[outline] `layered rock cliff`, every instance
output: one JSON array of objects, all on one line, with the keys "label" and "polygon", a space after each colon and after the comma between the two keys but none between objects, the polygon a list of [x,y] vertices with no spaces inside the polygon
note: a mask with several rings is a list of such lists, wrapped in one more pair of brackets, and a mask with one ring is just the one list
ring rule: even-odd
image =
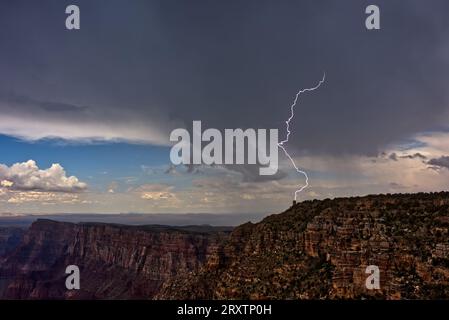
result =
[{"label": "layered rock cliff", "polygon": [[[39,220],[32,225],[15,251],[5,258],[0,268],[0,276],[3,280],[3,299],[59,299],[63,298],[86,299],[151,299],[165,281],[173,276],[199,269],[219,249],[219,245],[228,234],[225,228],[196,227],[174,228],[159,226],[145,226],[139,227],[99,224],[77,224],[57,222],[46,220]],[[81,290],[68,291],[65,287],[65,270],[68,265],[75,265],[79,267],[81,275]]]},{"label": "layered rock cliff", "polygon": [[[34,223],[17,248],[5,258],[0,270],[0,278],[8,279],[2,294],[7,298],[75,298],[98,299],[102,298],[179,299],[357,299],[365,298],[406,299],[449,298],[449,192],[431,194],[387,195],[304,202],[296,204],[281,214],[273,215],[256,224],[248,223],[235,228],[230,235],[224,230],[195,228],[135,227],[95,224],[75,224],[41,221]],[[64,285],[65,267],[71,263],[81,268],[81,290],[67,291]],[[364,284],[368,276],[365,272],[368,265],[378,266],[380,271],[380,290],[368,290]]]},{"label": "layered rock cliff", "polygon": [[25,231],[25,229],[17,227],[1,227],[0,225],[0,258],[5,255],[7,254],[17,246],[20,242],[22,238]]},{"label": "layered rock cliff", "polygon": [[[161,299],[312,299],[354,299],[369,298],[392,299],[449,299],[449,193],[427,194],[371,196],[367,197],[304,202],[295,205],[282,214],[270,216],[258,224],[247,224],[235,229],[223,251],[225,255],[221,260],[222,264],[204,267],[198,272],[176,277],[165,283],[157,297]],[[368,265],[377,265],[380,271],[380,290],[368,290],[365,283],[368,276],[365,272]]]}]

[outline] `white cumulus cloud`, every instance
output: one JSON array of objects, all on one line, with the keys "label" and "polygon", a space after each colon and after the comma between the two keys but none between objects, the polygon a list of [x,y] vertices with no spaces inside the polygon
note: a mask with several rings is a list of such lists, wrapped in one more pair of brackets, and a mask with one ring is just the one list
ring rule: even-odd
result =
[{"label": "white cumulus cloud", "polygon": [[85,190],[87,187],[86,183],[82,182],[75,176],[67,176],[67,175],[63,167],[59,164],[52,164],[51,167],[43,170],[39,168],[34,160],[28,160],[30,161],[14,164],[9,167],[3,164],[0,164],[0,187],[8,190],[53,192],[60,192],[73,193]]}]

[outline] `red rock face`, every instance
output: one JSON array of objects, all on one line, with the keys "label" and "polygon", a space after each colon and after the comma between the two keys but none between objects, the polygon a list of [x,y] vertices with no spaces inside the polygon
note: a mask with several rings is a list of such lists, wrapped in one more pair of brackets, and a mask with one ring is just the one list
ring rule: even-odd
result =
[{"label": "red rock face", "polygon": [[[0,290],[5,298],[26,299],[32,298],[97,299],[340,299],[449,299],[449,193],[433,194],[391,195],[304,202],[295,205],[283,213],[270,216],[256,224],[248,223],[235,228],[231,234],[214,230],[183,230],[165,227],[132,227],[96,224],[80,225],[39,220],[29,230],[18,247],[5,258],[0,268],[2,283]],[[65,287],[65,267],[72,263],[81,268],[81,291],[67,291]],[[368,290],[365,285],[367,275],[365,270],[371,264],[380,268],[380,290]]]},{"label": "red rock face", "polygon": [[[449,270],[448,241],[449,193],[434,194],[393,195],[305,202],[297,204],[282,214],[270,216],[258,224],[239,227],[234,230],[224,252],[226,256],[222,265],[214,268],[204,267],[194,275],[176,277],[165,283],[157,298],[196,299],[212,298],[227,299],[231,298],[244,299],[359,299],[363,298],[394,299],[449,299]],[[370,290],[366,288],[366,268],[370,265],[377,265],[380,271],[380,290]],[[192,288],[202,288],[195,292]]]},{"label": "red rock face", "polygon": [[[150,299],[168,278],[198,269],[216,253],[223,238],[227,237],[227,233],[217,232],[189,232],[177,229],[115,226],[98,224],[80,225],[41,220],[33,224],[14,253],[8,256],[1,267],[2,277],[10,280],[2,296],[10,299],[86,298],[101,299],[105,298],[116,299]],[[79,266],[81,273],[81,290],[68,291],[65,287],[65,267],[72,264]]]},{"label": "red rock face", "polygon": [[25,229],[17,227],[0,227],[0,259],[2,258],[1,257],[7,254],[16,247],[21,240],[25,231]]}]

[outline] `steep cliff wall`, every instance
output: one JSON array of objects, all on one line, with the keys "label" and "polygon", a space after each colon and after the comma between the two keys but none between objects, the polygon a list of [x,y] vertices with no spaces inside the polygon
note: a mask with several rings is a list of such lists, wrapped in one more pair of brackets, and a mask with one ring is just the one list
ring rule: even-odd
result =
[{"label": "steep cliff wall", "polygon": [[6,254],[7,254],[16,247],[21,240],[24,233],[25,233],[25,229],[24,228],[14,227],[4,227],[0,226],[0,258]]},{"label": "steep cliff wall", "polygon": [[[247,224],[235,229],[224,251],[223,263],[212,267],[207,265],[198,272],[177,277],[165,283],[157,298],[198,299],[210,298],[227,299],[231,298],[270,299],[375,298],[388,299],[449,298],[449,193],[434,194],[392,195],[304,202],[297,204],[282,214],[270,216],[256,225]],[[367,265],[377,265],[380,270],[380,290],[368,290],[364,284],[368,276],[365,272]]]},{"label": "steep cliff wall", "polygon": [[[391,195],[304,202],[295,205],[283,213],[270,216],[256,224],[248,223],[235,228],[230,235],[226,230],[202,228],[137,227],[97,224],[73,224],[41,220],[32,225],[17,248],[5,258],[0,267],[0,290],[6,298],[35,298],[136,299],[320,299],[359,298],[404,299],[449,298],[449,193]],[[72,263],[81,268],[81,291],[67,291],[65,287],[65,267]],[[365,270],[368,265],[377,265],[380,270],[380,290],[368,290],[365,285],[366,277]]]},{"label": "steep cliff wall", "polygon": [[[99,224],[76,224],[56,222],[48,220],[39,220],[32,225],[15,251],[6,258],[0,269],[1,277],[8,280],[7,286],[4,283],[3,297],[12,299],[73,298],[149,299],[157,292],[164,281],[173,276],[198,269],[219,249],[219,245],[227,236],[227,232],[216,231],[210,228],[172,228],[160,226],[136,227]],[[65,287],[65,268],[69,265],[77,265],[81,272],[81,290],[68,291]]]}]

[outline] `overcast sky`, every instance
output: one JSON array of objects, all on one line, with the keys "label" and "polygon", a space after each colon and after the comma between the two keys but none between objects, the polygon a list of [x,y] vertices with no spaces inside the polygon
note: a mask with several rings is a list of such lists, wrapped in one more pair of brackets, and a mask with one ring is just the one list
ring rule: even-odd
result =
[{"label": "overcast sky", "polygon": [[[449,188],[449,89],[449,19],[449,1],[418,1],[273,1],[250,0],[138,1],[110,0],[69,1],[45,0],[39,1],[1,0],[0,9],[0,212],[266,212],[276,212],[287,207],[297,186],[304,184],[304,177],[295,173],[287,159],[280,153],[281,173],[269,179],[259,179],[251,166],[172,168],[169,159],[169,133],[175,128],[191,126],[192,120],[200,120],[206,128],[277,128],[283,137],[290,106],[298,90],[314,86],[326,72],[326,81],[318,90],[300,97],[288,146],[299,167],[309,173],[311,185],[300,194],[301,199],[393,192],[437,191]],[[365,28],[365,7],[377,3],[381,13],[381,29],[369,31]],[[81,12],[81,30],[65,29],[65,7],[77,3]]]}]

